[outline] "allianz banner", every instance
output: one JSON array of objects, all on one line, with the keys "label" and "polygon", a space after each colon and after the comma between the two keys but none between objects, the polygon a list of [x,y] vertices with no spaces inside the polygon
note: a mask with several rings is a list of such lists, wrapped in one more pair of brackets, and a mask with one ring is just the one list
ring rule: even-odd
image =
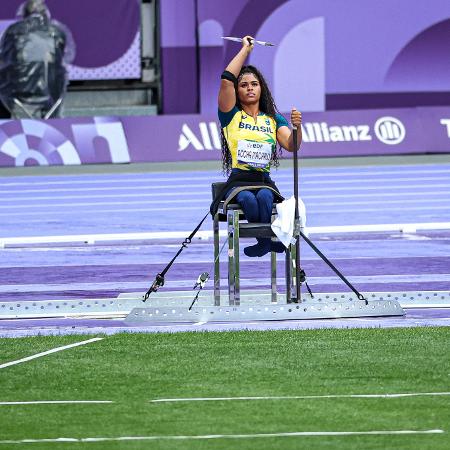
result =
[{"label": "allianz banner", "polygon": [[[72,118],[43,121],[25,119],[0,121],[0,166],[63,165],[73,165],[99,163],[128,163],[151,162],[202,161],[220,159],[220,129],[217,117],[209,115],[148,116]],[[300,157],[310,157],[417,154],[422,153],[450,153],[450,108],[434,107],[388,110],[363,110],[303,113],[303,140]],[[288,158],[290,153],[284,152]]]}]

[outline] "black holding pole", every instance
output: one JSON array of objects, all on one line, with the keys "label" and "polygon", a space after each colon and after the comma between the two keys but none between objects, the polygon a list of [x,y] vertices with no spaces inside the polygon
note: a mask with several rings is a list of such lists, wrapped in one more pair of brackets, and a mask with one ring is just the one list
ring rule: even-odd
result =
[{"label": "black holding pole", "polygon": [[293,166],[294,170],[294,190],[295,206],[294,229],[296,238],[295,245],[296,252],[295,253],[295,264],[296,298],[291,300],[296,303],[301,303],[300,275],[300,224],[298,202],[299,197],[298,186],[298,168],[297,127],[293,125],[293,129],[292,133],[293,135],[294,157],[294,162]]},{"label": "black holding pole", "polygon": [[294,230],[296,238],[295,246],[296,250],[295,258],[296,280],[296,299],[292,298],[292,302],[301,303],[301,280],[303,274],[303,280],[305,280],[304,275],[300,268],[300,238],[301,236],[320,257],[339,277],[356,295],[359,300],[364,300],[367,306],[368,302],[367,299],[360,293],[317,247],[309,239],[300,229],[300,223],[298,203],[299,194],[298,189],[298,168],[297,127],[293,125],[294,165],[293,163],[294,171],[294,189],[295,207]]}]

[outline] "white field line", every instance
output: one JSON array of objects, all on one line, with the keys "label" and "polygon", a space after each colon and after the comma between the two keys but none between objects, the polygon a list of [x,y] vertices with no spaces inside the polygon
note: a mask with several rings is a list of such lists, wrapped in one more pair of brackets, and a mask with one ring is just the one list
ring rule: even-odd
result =
[{"label": "white field line", "polygon": [[16,401],[4,402],[0,402],[0,405],[6,406],[11,405],[30,405],[53,404],[110,404],[115,402],[113,401],[90,400],[62,400],[60,401]]},{"label": "white field line", "polygon": [[[353,398],[380,398],[384,399],[389,398],[418,397],[416,396],[446,396],[450,395],[450,392],[437,392],[433,393],[408,393],[386,394],[364,394],[342,395],[301,396],[281,396],[259,397],[247,397],[203,398],[190,398],[168,399],[160,399],[150,400],[150,403],[168,403],[194,401],[213,401],[236,400],[276,400],[317,399]],[[116,401],[106,400],[42,400],[40,401],[8,401],[0,402],[0,405],[6,406],[11,405],[23,405],[60,404],[112,404]],[[207,322],[201,322],[196,324],[197,326]]]},{"label": "white field line", "polygon": [[[221,181],[219,173],[215,171],[216,172],[200,173],[191,176],[169,177],[165,176],[159,177],[157,173],[143,177],[136,173],[137,177],[117,178],[117,173],[114,178],[104,174],[97,174],[102,179],[72,179],[48,181],[36,181],[32,180],[28,181],[12,182],[6,182],[0,183],[0,187],[18,186],[61,185],[84,184],[138,183],[153,182],[189,182],[198,180],[211,181]],[[450,174],[450,169],[438,169],[410,170],[406,169],[379,171],[365,171],[361,173],[359,170],[349,171],[345,172],[334,169],[326,169],[318,173],[310,173],[311,169],[300,168],[301,176],[305,178],[336,177],[341,177],[364,176],[366,179],[373,176],[398,175]],[[291,178],[292,176],[290,169],[283,169],[272,173],[273,179],[284,178]],[[79,177],[83,176],[82,173]]]},{"label": "white field line", "polygon": [[98,338],[94,338],[87,340],[83,341],[56,348],[43,352],[24,358],[6,363],[0,365],[0,369],[15,365],[35,359],[41,357],[54,353],[79,346],[88,344],[97,341],[104,339],[100,338],[96,337]]},{"label": "white field line", "polygon": [[433,429],[431,430],[387,430],[365,431],[309,431],[272,433],[250,434],[227,434],[205,435],[176,435],[146,436],[97,437],[83,438],[75,438],[63,437],[51,439],[33,439],[11,440],[1,440],[0,444],[44,443],[66,443],[71,442],[75,443],[86,442],[103,442],[126,441],[146,441],[169,440],[204,440],[227,439],[244,439],[267,438],[292,437],[334,436],[348,436],[407,435],[441,434],[446,432],[440,429]]},{"label": "white field line", "polygon": [[[97,242],[118,241],[149,240],[163,240],[184,238],[189,235],[191,231],[163,231],[161,232],[155,232],[96,234],[68,235],[60,235],[0,238],[0,248],[10,245],[14,245],[60,243],[86,243],[93,244]],[[309,227],[305,228],[305,234],[325,234],[375,232],[390,232],[394,231],[407,232],[414,232],[420,230],[445,230],[450,229],[450,222],[426,222],[424,223],[418,223],[359,225],[327,226]],[[203,231],[199,231],[196,235],[196,239],[209,239],[213,237],[213,233],[210,229]],[[223,237],[227,235],[226,230],[221,230],[220,235]]]},{"label": "white field line", "polygon": [[331,395],[290,396],[266,396],[244,397],[246,396],[238,397],[220,397],[178,398],[156,399],[148,401],[151,403],[165,403],[188,402],[200,402],[223,401],[250,401],[273,400],[310,400],[323,399],[356,398],[380,398],[385,399],[411,397],[434,396],[450,396],[450,392],[436,392],[432,393],[405,393],[383,394],[353,394]]}]

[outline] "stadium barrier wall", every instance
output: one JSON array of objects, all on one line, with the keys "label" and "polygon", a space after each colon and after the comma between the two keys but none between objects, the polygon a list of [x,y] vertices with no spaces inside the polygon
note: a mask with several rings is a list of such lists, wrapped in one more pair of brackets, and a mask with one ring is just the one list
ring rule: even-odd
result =
[{"label": "stadium barrier wall", "polygon": [[[53,119],[47,120],[0,120],[0,166],[65,165],[74,165],[100,163],[130,163],[153,162],[202,161],[220,159],[220,128],[216,115],[176,115],[172,116],[138,116]],[[450,153],[450,109],[442,107],[422,108],[317,112],[303,114],[303,132],[302,157],[325,157],[443,153]]]}]

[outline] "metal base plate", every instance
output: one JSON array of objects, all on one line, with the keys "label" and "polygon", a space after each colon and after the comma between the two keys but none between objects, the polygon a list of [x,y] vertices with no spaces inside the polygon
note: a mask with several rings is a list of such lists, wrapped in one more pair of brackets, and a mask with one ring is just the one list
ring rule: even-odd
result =
[{"label": "metal base plate", "polygon": [[309,319],[344,318],[386,316],[401,316],[405,314],[399,303],[394,300],[381,300],[371,301],[367,304],[363,301],[356,300],[348,302],[285,304],[267,304],[232,306],[195,306],[189,311],[187,307],[160,307],[134,308],[125,320],[125,324],[148,324],[166,322],[174,323],[213,322],[230,322],[279,320],[300,320]]},{"label": "metal base plate", "polygon": [[[401,306],[405,308],[418,307],[423,308],[450,307],[450,291],[403,291],[401,292],[367,292],[363,294],[369,302],[380,300],[395,301],[399,302]],[[186,291],[168,291],[162,290],[151,294],[146,302],[142,303],[144,292],[119,294],[118,298],[121,302],[141,300],[141,305],[134,305],[137,307],[178,307],[191,304],[196,292],[192,290]],[[357,301],[356,295],[351,292],[340,292],[338,293],[315,293],[313,298],[307,293],[302,293],[301,304],[305,304],[350,302]],[[286,303],[284,294],[278,294],[278,303],[271,303],[271,292],[266,288],[265,290],[249,290],[241,291],[240,298],[241,305],[279,304]],[[195,306],[214,306],[214,299],[212,290],[201,292]],[[228,292],[224,290],[220,294],[221,301],[221,305],[228,305]]]},{"label": "metal base plate", "polygon": [[[189,312],[188,308],[192,301],[194,295],[192,291],[155,292],[147,299],[147,304],[134,308],[126,318],[125,323],[132,324],[148,324],[164,322],[175,323],[214,322],[235,322],[250,321],[319,319],[330,318],[371,317],[378,316],[401,316],[405,314],[399,302],[393,298],[376,298],[372,293],[366,297],[370,300],[368,304],[347,293],[338,293],[316,294],[313,299],[308,295],[302,296],[302,303],[286,304],[285,294],[278,294],[278,302],[272,304],[270,294],[266,291],[248,291],[241,296],[241,304],[237,306],[214,306],[213,291],[202,292],[197,304]],[[227,300],[227,293],[221,293],[222,301]],[[385,297],[393,295],[385,293]]]}]

